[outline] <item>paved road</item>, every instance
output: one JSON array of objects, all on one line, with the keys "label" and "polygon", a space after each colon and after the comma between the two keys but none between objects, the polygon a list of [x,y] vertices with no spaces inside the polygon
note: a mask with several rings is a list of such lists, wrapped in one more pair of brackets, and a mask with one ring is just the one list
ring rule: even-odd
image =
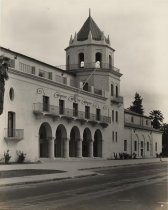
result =
[{"label": "paved road", "polygon": [[22,209],[41,210],[45,209],[70,210],[128,210],[168,210],[168,167],[167,163],[155,163],[151,164],[141,164],[141,165],[117,167],[94,170],[99,174],[95,176],[84,178],[37,184],[32,184],[20,186],[2,187],[0,189],[0,210],[11,209]]}]

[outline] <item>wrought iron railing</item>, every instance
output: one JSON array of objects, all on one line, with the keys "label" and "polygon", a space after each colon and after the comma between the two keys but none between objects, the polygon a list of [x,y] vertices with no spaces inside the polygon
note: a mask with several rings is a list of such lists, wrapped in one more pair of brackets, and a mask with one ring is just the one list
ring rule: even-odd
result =
[{"label": "wrought iron railing", "polygon": [[62,84],[67,85],[67,78],[62,76],[56,75],[55,77],[55,81],[58,83]]},{"label": "wrought iron railing", "polygon": [[111,97],[111,101],[115,103],[118,103],[123,104],[123,96],[119,96],[117,97]]},{"label": "wrought iron railing", "polygon": [[103,95],[103,91],[100,89],[94,88],[94,94],[101,95],[102,96]]},{"label": "wrought iron railing", "polygon": [[85,69],[94,69],[92,68],[96,69],[94,68],[99,69],[106,69],[115,71],[119,73],[120,71],[119,69],[115,67],[108,63],[103,63],[93,62],[91,63],[87,63],[77,64],[61,65],[57,66],[57,68],[59,68],[63,70],[70,70]]},{"label": "wrought iron railing", "polygon": [[96,122],[109,123],[107,124],[111,123],[111,118],[107,116],[99,115],[101,116],[95,115],[97,114],[89,113],[87,116],[86,113],[83,111],[79,111],[77,112],[72,109],[68,108],[64,108],[60,113],[60,109],[59,106],[51,105],[49,105],[49,108],[47,112],[43,110],[43,104],[41,103],[34,103],[33,106],[33,112],[36,114],[40,114],[45,113],[45,115],[58,116],[62,116],[70,118],[74,118],[82,120],[87,120],[92,122]]},{"label": "wrought iron railing", "polygon": [[100,122],[110,124],[111,122],[111,117],[107,116],[101,116],[100,118]]},{"label": "wrought iron railing", "polygon": [[149,126],[141,125],[142,124],[137,124],[129,122],[126,122],[125,120],[124,125],[126,127],[136,128],[139,129],[137,128],[141,129],[153,131],[158,131],[159,133],[159,129],[155,129]]},{"label": "wrought iron railing", "polygon": [[7,139],[11,139],[9,138],[13,139],[17,139],[20,140],[24,138],[24,129],[15,129],[5,128],[5,136],[3,136]]}]

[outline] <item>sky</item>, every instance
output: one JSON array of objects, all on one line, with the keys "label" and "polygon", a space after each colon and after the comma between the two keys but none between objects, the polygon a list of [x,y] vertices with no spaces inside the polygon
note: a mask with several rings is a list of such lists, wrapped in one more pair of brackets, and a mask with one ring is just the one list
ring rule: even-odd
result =
[{"label": "sky", "polygon": [[86,0],[84,1],[78,0],[0,0],[0,45],[23,54],[56,66],[61,65],[65,65],[65,53],[64,49],[68,46],[71,33],[74,37],[74,33],[79,31],[89,14],[89,8],[91,8],[91,16],[106,36],[109,34],[111,43],[111,47],[115,49],[114,65],[118,68],[123,75],[121,78],[121,95],[124,96],[124,107],[128,109],[134,99],[135,92],[139,93],[143,99],[143,104],[145,115],[149,115],[149,112],[153,110],[160,110],[163,114],[165,123],[168,123],[168,0]]}]

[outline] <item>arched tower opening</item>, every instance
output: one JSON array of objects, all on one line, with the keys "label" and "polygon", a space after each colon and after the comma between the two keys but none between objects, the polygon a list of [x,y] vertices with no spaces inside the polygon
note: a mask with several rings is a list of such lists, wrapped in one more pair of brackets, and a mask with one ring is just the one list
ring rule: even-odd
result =
[{"label": "arched tower opening", "polygon": [[97,68],[101,68],[102,66],[102,54],[99,52],[98,51],[95,55],[95,67]]},{"label": "arched tower opening", "polygon": [[70,68],[70,59],[68,54],[67,59],[67,70],[71,69]]},{"label": "arched tower opening", "polygon": [[109,56],[109,69],[113,68],[112,67],[112,58],[110,54]]},{"label": "arched tower opening", "polygon": [[84,53],[79,53],[78,56],[78,62],[79,68],[84,68]]}]

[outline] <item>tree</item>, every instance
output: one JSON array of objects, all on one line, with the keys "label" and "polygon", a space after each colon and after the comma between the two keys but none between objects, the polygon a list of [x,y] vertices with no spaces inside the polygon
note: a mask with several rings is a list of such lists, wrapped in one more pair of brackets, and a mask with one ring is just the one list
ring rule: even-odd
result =
[{"label": "tree", "polygon": [[130,106],[130,108],[129,109],[134,112],[139,113],[137,114],[142,114],[143,116],[144,111],[142,103],[142,99],[143,100],[140,95],[136,92],[135,94],[134,101],[131,103],[134,105]]},{"label": "tree", "polygon": [[164,118],[163,115],[160,110],[154,110],[149,113],[149,117],[152,121],[153,128],[158,129],[160,129]]},{"label": "tree", "polygon": [[162,138],[162,150],[163,156],[168,156],[168,124],[164,123],[161,128],[162,133],[163,131]]},{"label": "tree", "polygon": [[5,87],[5,80],[9,79],[8,78],[8,70],[9,62],[9,58],[2,56],[0,56],[0,116],[3,112],[4,97]]}]

